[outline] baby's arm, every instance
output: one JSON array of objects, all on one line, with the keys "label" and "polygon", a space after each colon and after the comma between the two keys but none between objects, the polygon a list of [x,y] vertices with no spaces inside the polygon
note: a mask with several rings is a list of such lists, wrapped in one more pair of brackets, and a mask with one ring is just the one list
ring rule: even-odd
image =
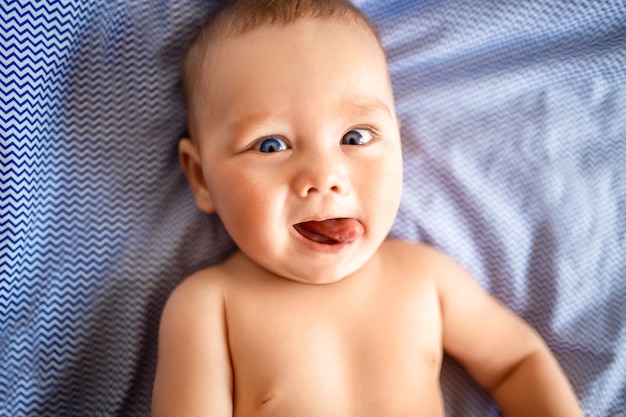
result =
[{"label": "baby's arm", "polygon": [[434,253],[439,273],[437,280],[443,323],[443,339],[444,349],[464,366],[476,381],[490,391],[506,417],[523,416],[575,417],[583,415],[572,389],[555,359],[544,342],[532,328],[490,296],[458,265],[443,255]]},{"label": "baby's arm", "polygon": [[226,331],[223,295],[215,281],[209,280],[206,270],[193,276],[182,283],[170,296],[163,313],[160,327],[158,361],[152,401],[152,417],[232,416],[232,375]]}]

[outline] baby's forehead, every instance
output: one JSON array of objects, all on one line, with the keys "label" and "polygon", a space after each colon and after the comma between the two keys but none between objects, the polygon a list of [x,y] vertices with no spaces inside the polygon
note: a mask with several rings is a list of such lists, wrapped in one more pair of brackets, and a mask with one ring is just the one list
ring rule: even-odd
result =
[{"label": "baby's forehead", "polygon": [[[307,74],[332,71],[327,75],[342,74],[356,75],[360,73],[359,68],[355,68],[349,56],[367,59],[368,67],[375,68],[388,76],[387,60],[383,48],[375,34],[362,22],[332,19],[306,18],[287,24],[265,24],[241,34],[218,37],[206,45],[199,71],[198,88],[192,93],[211,94],[214,89],[222,90],[224,83],[236,77],[242,68],[251,66],[259,70],[245,72],[248,77],[263,77],[267,74],[264,67],[270,64],[277,71],[291,72],[300,71]],[[304,61],[311,63],[311,67],[302,67]],[[331,65],[320,65],[331,61]]]},{"label": "baby's forehead", "polygon": [[183,76],[189,78],[189,74],[202,68],[205,64],[213,47],[225,41],[239,37],[255,31],[267,31],[282,27],[288,27],[302,21],[316,22],[320,24],[331,22],[355,26],[366,30],[371,35],[381,49],[383,49],[378,32],[374,25],[370,22],[368,18],[357,9],[350,7],[344,7],[326,15],[304,14],[298,17],[286,18],[276,18],[276,16],[261,16],[242,18],[234,13],[225,13],[216,17],[209,25],[205,25],[193,42],[187,54]]},{"label": "baby's forehead", "polygon": [[[203,52],[201,61],[197,63],[197,87],[189,93],[209,93],[206,88],[207,81],[221,78],[230,74],[224,74],[223,67],[229,67],[232,60],[237,60],[238,65],[247,65],[250,58],[256,55],[254,50],[250,51],[250,45],[257,45],[272,55],[277,52],[276,56],[286,68],[296,67],[298,63],[297,56],[308,55],[324,49],[328,51],[348,45],[351,51],[360,51],[375,60],[375,67],[382,67],[387,73],[387,64],[386,55],[382,45],[374,32],[362,21],[349,21],[334,19],[305,18],[288,24],[265,24],[243,33],[217,37],[207,44]],[[350,32],[354,33],[355,29],[359,33],[356,44],[352,35],[347,38],[340,33]],[[293,55],[288,56],[289,52],[281,53],[284,48],[288,48],[297,44],[297,49],[291,51]],[[338,36],[333,38],[331,44],[322,40],[334,33]],[[307,37],[313,41],[305,41]],[[327,59],[334,59],[331,57],[323,57]]]}]

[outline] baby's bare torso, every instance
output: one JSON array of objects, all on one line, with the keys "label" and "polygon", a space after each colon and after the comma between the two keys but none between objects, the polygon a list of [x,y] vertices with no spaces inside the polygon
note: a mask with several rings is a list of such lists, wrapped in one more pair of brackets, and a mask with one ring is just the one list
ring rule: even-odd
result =
[{"label": "baby's bare torso", "polygon": [[[400,242],[386,242],[372,261],[359,273],[334,284],[309,285],[273,277],[263,273],[243,274],[224,285],[225,312],[234,381],[234,416],[246,417],[259,416],[356,416],[444,416],[439,383],[439,374],[442,356],[440,311],[433,279],[428,276],[427,267],[420,270],[420,261]],[[246,271],[246,259],[236,254],[224,267]]]}]

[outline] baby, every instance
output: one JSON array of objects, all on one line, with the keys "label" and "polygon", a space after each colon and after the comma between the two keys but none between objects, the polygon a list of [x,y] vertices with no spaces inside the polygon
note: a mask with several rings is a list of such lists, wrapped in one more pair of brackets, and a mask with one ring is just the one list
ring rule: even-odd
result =
[{"label": "baby", "polygon": [[158,363],[153,395],[153,416],[288,416],[444,416],[439,374],[444,350],[458,360],[476,380],[492,394],[506,416],[582,416],[573,391],[544,343],[530,327],[483,291],[460,266],[428,246],[386,239],[401,201],[402,161],[399,128],[385,55],[374,28],[360,11],[344,0],[242,0],[229,3],[214,13],[192,46],[185,61],[184,76],[187,99],[189,138],[180,141],[180,160],[201,211],[218,214],[240,250],[221,264],[199,272],[184,281],[172,294],[162,315]]}]

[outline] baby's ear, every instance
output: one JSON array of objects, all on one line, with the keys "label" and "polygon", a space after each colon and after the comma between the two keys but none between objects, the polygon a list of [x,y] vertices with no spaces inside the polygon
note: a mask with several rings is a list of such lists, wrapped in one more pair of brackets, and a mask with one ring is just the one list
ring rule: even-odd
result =
[{"label": "baby's ear", "polygon": [[179,144],[179,161],[195,196],[197,207],[202,211],[206,213],[215,213],[215,208],[203,174],[200,155],[197,147],[189,138],[183,138]]}]

